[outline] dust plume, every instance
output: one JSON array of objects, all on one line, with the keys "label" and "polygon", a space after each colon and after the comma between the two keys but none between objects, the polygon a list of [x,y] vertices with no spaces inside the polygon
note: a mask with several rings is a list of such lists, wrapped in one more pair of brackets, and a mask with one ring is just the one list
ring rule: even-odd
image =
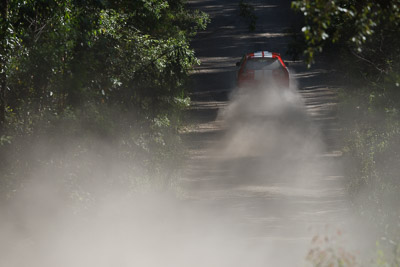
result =
[{"label": "dust plume", "polygon": [[[215,153],[219,161],[216,168],[225,169],[227,177],[223,187],[230,187],[232,192],[229,197],[240,196],[243,201],[240,213],[241,223],[249,225],[253,236],[258,239],[269,259],[276,259],[275,266],[301,266],[310,247],[310,241],[314,235],[322,234],[339,229],[348,233],[348,223],[351,217],[340,160],[329,154],[321,132],[307,112],[306,105],[293,79],[290,88],[284,88],[265,82],[261,85],[238,88],[232,93],[230,101],[225,109],[221,111],[220,118],[224,123],[225,133]],[[290,250],[291,258],[286,256]],[[347,244],[353,243],[346,239]]]},{"label": "dust plume", "polygon": [[318,129],[314,127],[306,111],[303,100],[297,90],[295,84],[290,88],[282,88],[272,85],[263,85],[237,89],[233,94],[231,102],[226,109],[222,111],[222,115],[225,119],[228,129],[227,142],[225,145],[227,155],[268,155],[272,158],[278,158],[282,156],[298,157],[300,158],[320,154],[324,148],[320,138]]},{"label": "dust plume", "polygon": [[[342,187],[334,178],[332,165],[322,158],[324,147],[319,132],[307,115],[303,101],[295,87],[287,89],[270,86],[237,89],[232,95],[230,103],[220,115],[225,124],[225,133],[217,148],[218,160],[207,167],[221,170],[218,178],[194,188],[198,196],[196,201],[178,198],[173,190],[146,192],[138,189],[143,182],[141,168],[134,163],[114,160],[112,148],[97,141],[96,147],[101,150],[102,156],[88,154],[73,162],[67,157],[74,152],[66,152],[54,157],[69,163],[62,168],[39,167],[25,177],[21,187],[0,206],[1,217],[0,224],[0,266],[31,267],[74,267],[143,266],[150,267],[169,266],[173,267],[200,266],[220,267],[259,266],[302,266],[313,231],[309,229],[320,229],[329,224],[336,225],[346,210]],[[84,164],[90,171],[81,170]]]},{"label": "dust plume", "polygon": [[[1,215],[0,226],[0,247],[1,251],[0,266],[62,267],[113,266],[147,266],[151,267],[162,266],[242,266],[257,259],[257,255],[263,255],[255,249],[251,253],[237,241],[241,234],[235,234],[223,214],[212,214],[199,205],[178,200],[171,192],[132,192],[124,182],[114,177],[122,177],[125,170],[120,162],[100,162],[98,158],[87,158],[86,161],[98,161],[91,166],[100,170],[91,172],[91,177],[85,177],[84,173],[77,171],[78,162],[74,164],[71,169],[59,171],[52,169],[38,169],[24,181],[22,188],[13,194],[8,201],[0,206]],[[65,176],[65,172],[75,172],[80,181],[75,181],[72,189],[70,184],[60,177]],[[114,182],[102,178],[104,169],[98,168],[105,163]],[[79,188],[84,192],[91,192],[77,197]]]}]

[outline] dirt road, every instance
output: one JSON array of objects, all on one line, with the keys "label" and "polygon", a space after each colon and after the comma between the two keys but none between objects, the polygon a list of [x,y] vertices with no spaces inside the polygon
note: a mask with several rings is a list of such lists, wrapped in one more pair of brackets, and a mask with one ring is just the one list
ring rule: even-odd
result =
[{"label": "dirt road", "polygon": [[193,104],[190,111],[191,122],[183,136],[190,151],[184,178],[181,182],[186,198],[227,220],[227,226],[241,232],[250,247],[258,249],[266,263],[262,266],[302,266],[313,235],[343,229],[348,212],[341,166],[335,114],[336,104],[336,93],[332,83],[332,76],[327,65],[315,66],[308,71],[303,62],[290,62],[292,85],[290,90],[279,90],[268,87],[261,91],[251,90],[235,92],[235,63],[243,54],[259,50],[276,51],[285,56],[290,38],[289,29],[296,21],[295,16],[290,9],[290,1],[276,0],[245,1],[254,5],[258,19],[255,32],[250,32],[244,19],[239,16],[238,0],[191,0],[190,5],[208,13],[212,21],[206,31],[201,32],[193,44],[197,55],[202,63],[193,73]]}]

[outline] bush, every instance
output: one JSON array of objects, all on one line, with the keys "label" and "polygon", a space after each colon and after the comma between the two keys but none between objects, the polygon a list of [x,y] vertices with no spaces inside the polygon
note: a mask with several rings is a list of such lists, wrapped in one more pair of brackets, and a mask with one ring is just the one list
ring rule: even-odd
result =
[{"label": "bush", "polygon": [[[169,183],[182,152],[177,130],[180,124],[180,112],[189,102],[186,91],[188,74],[194,64],[199,63],[188,43],[198,30],[206,26],[209,18],[204,13],[187,9],[184,0],[102,1],[69,1],[7,1],[1,5],[0,27],[4,29],[0,46],[0,158],[0,177],[6,184],[6,191],[10,192],[10,186],[17,188],[23,178],[38,168],[57,166],[62,169],[62,164],[53,160],[63,152],[73,151],[69,160],[76,162],[75,155],[89,155],[96,154],[97,147],[111,147],[101,152],[114,161],[129,162],[144,176],[158,180],[159,185]],[[93,169],[89,163],[86,168],[78,164],[87,178]]]}]

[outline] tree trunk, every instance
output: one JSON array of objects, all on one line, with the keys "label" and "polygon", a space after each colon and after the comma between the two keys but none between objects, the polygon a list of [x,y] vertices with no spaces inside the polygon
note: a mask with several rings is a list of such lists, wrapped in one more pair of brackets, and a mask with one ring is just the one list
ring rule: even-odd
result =
[{"label": "tree trunk", "polygon": [[5,114],[6,104],[5,97],[7,85],[6,68],[7,49],[7,45],[6,41],[8,24],[8,0],[0,0],[0,11],[2,19],[0,27],[1,29],[0,38],[1,42],[0,53],[1,57],[0,58],[0,131],[4,124],[5,118]]}]

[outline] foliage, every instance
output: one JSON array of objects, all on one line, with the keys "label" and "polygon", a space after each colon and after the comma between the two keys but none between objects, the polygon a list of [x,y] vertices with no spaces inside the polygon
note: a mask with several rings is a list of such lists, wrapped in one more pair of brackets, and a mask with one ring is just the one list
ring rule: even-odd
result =
[{"label": "foliage", "polygon": [[354,267],[359,265],[354,254],[343,248],[340,244],[340,239],[342,235],[341,231],[339,230],[333,235],[328,234],[322,235],[315,235],[312,239],[311,243],[311,247],[305,259],[313,266],[317,267],[321,266],[344,267]]},{"label": "foliage", "polygon": [[61,2],[51,1],[39,2],[35,1],[20,3],[15,1],[10,7],[10,18],[14,41],[9,59],[8,80],[10,91],[7,97],[7,102],[11,109],[15,109],[28,98],[32,108],[40,111],[45,105],[60,110],[70,106],[78,106],[87,101],[106,104],[111,103],[119,103],[128,108],[133,106],[155,117],[157,113],[173,104],[173,97],[181,97],[185,76],[192,65],[197,62],[192,51],[189,47],[188,41],[198,28],[204,27],[205,16],[197,12],[190,13],[184,9],[182,1],[111,1],[94,2],[88,5],[70,0]]},{"label": "foliage", "polygon": [[389,255],[389,253],[385,253],[385,249],[383,247],[380,243],[381,242],[377,242],[377,255],[376,260],[374,266],[381,267],[388,267],[390,266],[395,267],[399,267],[400,265],[400,248],[399,244],[394,243],[393,241],[389,240],[391,244],[391,248],[392,248]]},{"label": "foliage", "polygon": [[400,7],[400,0],[382,0],[378,1],[370,0],[366,1],[354,0],[349,1],[339,0],[297,0],[292,3],[292,7],[301,12],[305,18],[305,25],[302,30],[304,34],[307,47],[305,52],[308,62],[311,63],[316,53],[321,52],[323,48],[333,43],[340,45],[345,47],[366,63],[382,71],[386,71],[388,67],[384,59],[387,58],[388,53],[394,55],[398,55],[399,49],[391,40],[394,38],[398,44],[399,39]]},{"label": "foliage", "polygon": [[[400,113],[400,96],[399,92],[400,80],[400,0],[361,1],[357,0],[346,1],[342,0],[299,0],[292,2],[292,7],[300,12],[304,17],[304,26],[302,30],[304,38],[306,60],[310,65],[318,53],[324,51],[326,56],[332,55],[330,65],[342,71],[343,80],[346,84],[339,97],[339,114],[345,146],[343,150],[346,164],[345,174],[348,180],[348,188],[356,208],[364,218],[373,223],[385,241],[378,253],[377,266],[397,266],[398,248],[400,237],[398,204],[400,200],[400,184],[398,178],[400,162]],[[393,250],[386,248],[397,247]]]},{"label": "foliage", "polygon": [[[177,132],[180,120],[179,111],[189,103],[186,91],[187,74],[198,61],[189,45],[191,38],[208,23],[208,17],[202,12],[186,9],[185,0],[142,0],[138,1],[122,0],[88,1],[69,0],[65,1],[52,0],[48,1],[19,0],[6,2],[7,16],[1,16],[0,23],[2,29],[2,47],[0,71],[6,75],[0,78],[6,85],[7,91],[3,89],[5,106],[3,110],[5,117],[2,126],[0,146],[1,168],[0,177],[18,176],[14,171],[34,163],[22,160],[24,153],[45,137],[50,147],[60,145],[61,135],[66,143],[75,138],[81,140],[75,144],[82,152],[92,147],[89,138],[96,137],[108,142],[122,144],[121,151],[131,148],[126,153],[139,156],[135,160],[153,172],[161,172],[161,166],[175,164],[179,143]],[[35,162],[51,162],[51,151]]]},{"label": "foliage", "polygon": [[346,163],[346,175],[348,179],[349,190],[356,208],[364,218],[373,223],[382,236],[399,243],[399,218],[400,214],[398,209],[400,186],[398,179],[400,158],[399,154],[400,148],[400,130],[398,106],[392,94],[392,104],[388,100],[388,96],[382,93],[379,89],[364,88],[361,90],[343,91],[340,100],[340,112],[339,117],[343,126],[343,135],[345,139],[344,155]]}]

